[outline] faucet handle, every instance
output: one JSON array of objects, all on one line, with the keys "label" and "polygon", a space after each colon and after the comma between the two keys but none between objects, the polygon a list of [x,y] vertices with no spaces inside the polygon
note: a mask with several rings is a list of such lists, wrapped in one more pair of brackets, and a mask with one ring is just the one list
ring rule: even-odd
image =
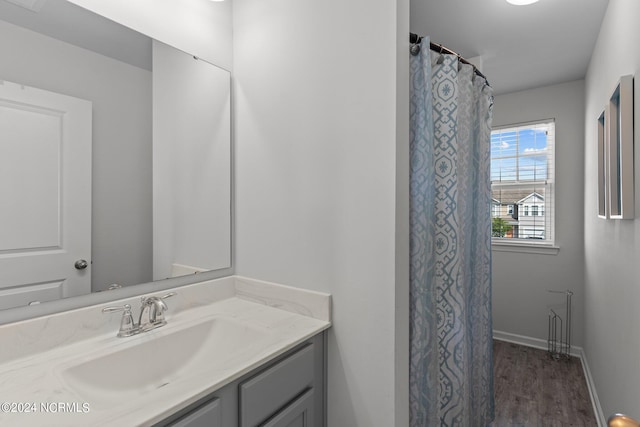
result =
[{"label": "faucet handle", "polygon": [[130,304],[126,304],[122,306],[112,306],[104,307],[102,310],[103,313],[115,312],[122,311],[129,311],[131,310],[131,306]]},{"label": "faucet handle", "polygon": [[102,311],[103,313],[116,312],[123,311],[120,328],[117,335],[119,337],[128,337],[137,334],[139,331],[139,329],[135,323],[131,310],[131,304],[126,304],[122,306],[111,306],[103,308]]},{"label": "faucet handle", "polygon": [[142,296],[141,298],[141,302],[143,305],[151,301],[158,300],[162,300],[176,295],[176,293],[175,292],[171,292],[169,293],[159,297],[151,296],[152,297]]},{"label": "faucet handle", "polygon": [[161,325],[167,324],[164,316],[164,312],[168,309],[166,304],[162,300],[176,295],[175,291],[169,293],[162,296],[158,298],[158,303],[155,307],[155,312],[153,313],[155,318],[153,319],[156,324]]}]

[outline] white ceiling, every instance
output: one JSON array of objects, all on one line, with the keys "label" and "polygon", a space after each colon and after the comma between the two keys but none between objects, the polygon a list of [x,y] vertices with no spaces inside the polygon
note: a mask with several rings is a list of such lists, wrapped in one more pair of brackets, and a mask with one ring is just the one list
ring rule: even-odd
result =
[{"label": "white ceiling", "polygon": [[529,6],[514,6],[503,0],[411,0],[411,31],[421,36],[429,36],[431,41],[445,46],[466,58],[480,56],[482,60],[482,71],[488,79],[496,94],[511,92],[584,78],[606,8],[609,0],[542,0]]},{"label": "white ceiling", "polygon": [[[430,37],[432,41],[443,45],[467,58],[481,56],[483,70],[496,94],[505,93],[584,78],[606,8],[609,0],[542,0],[529,6],[514,6],[503,0],[411,0],[411,32]],[[97,32],[101,37],[110,32],[103,24],[78,15],[87,12],[63,0],[48,0],[39,14],[0,0],[0,18],[21,25],[26,26],[84,47],[93,48],[101,43],[94,40]],[[150,52],[150,42],[144,40],[133,42],[135,38],[128,34],[105,54],[115,57],[120,57],[131,50],[127,62],[148,68],[149,59],[145,57],[144,50]],[[133,49],[139,44],[142,49]],[[61,24],[53,26],[52,21]],[[134,63],[143,60],[143,64]]]}]

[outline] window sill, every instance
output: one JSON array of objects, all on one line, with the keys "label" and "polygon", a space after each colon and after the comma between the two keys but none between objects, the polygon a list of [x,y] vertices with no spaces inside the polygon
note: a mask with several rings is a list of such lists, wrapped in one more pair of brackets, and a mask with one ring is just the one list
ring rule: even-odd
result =
[{"label": "window sill", "polygon": [[492,251],[504,252],[525,253],[553,255],[557,255],[560,249],[558,246],[551,244],[531,243],[523,242],[509,242],[498,240],[492,240],[491,247]]}]

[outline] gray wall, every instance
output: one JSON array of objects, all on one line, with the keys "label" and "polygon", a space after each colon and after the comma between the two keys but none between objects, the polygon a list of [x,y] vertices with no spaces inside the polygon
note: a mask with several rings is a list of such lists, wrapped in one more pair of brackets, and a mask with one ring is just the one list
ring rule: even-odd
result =
[{"label": "gray wall", "polygon": [[151,73],[147,71],[0,21],[0,78],[18,83],[93,101],[92,244],[92,285],[94,290],[106,288],[111,282],[129,285],[150,281],[152,276],[151,173]]},{"label": "gray wall", "polygon": [[[638,328],[640,321],[640,206],[640,109],[638,105],[640,98],[640,27],[637,22],[640,15],[640,3],[636,0],[610,0],[590,64],[586,79],[585,150],[585,197],[584,204],[585,226],[585,349],[589,365],[605,416],[617,411],[626,413],[640,420],[640,371],[639,367],[640,335]],[[597,218],[597,129],[596,122],[620,77],[629,74],[635,75],[635,196],[636,220],[605,220]]]},{"label": "gray wall", "polygon": [[153,278],[158,280],[186,273],[174,272],[174,264],[192,267],[196,270],[231,268],[231,114],[231,73],[165,44],[153,41],[153,245]]},{"label": "gray wall", "polygon": [[407,165],[408,123],[408,4],[407,0],[303,2],[295,0],[234,0],[234,91],[236,207],[236,273],[333,294],[333,326],[329,332],[328,355],[328,426],[383,427],[407,425],[408,317],[408,266],[406,257],[396,260],[396,251],[407,254],[408,234],[401,219],[408,218],[407,177],[396,169]]},{"label": "gray wall", "polygon": [[[499,126],[553,118],[556,123],[556,243],[559,248],[558,254],[540,254],[499,251],[493,248],[493,312],[494,330],[507,333],[543,340],[547,338],[547,315],[549,308],[564,309],[564,295],[547,293],[548,289],[573,291],[573,343],[579,346],[583,345],[583,304],[584,294],[583,217],[584,169],[583,164],[584,142],[584,80],[496,96],[494,106],[493,126]],[[531,342],[546,346],[546,342]]]}]

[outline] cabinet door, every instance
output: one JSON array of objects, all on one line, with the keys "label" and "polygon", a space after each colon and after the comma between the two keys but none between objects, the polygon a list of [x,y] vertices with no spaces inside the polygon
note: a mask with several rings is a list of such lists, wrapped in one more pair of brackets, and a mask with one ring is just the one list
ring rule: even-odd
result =
[{"label": "cabinet door", "polygon": [[313,427],[314,423],[313,408],[314,410],[314,394],[313,389],[310,389],[301,396],[283,409],[270,420],[263,424],[262,427]]},{"label": "cabinet door", "polygon": [[212,400],[189,413],[175,422],[170,424],[170,427],[222,427],[221,420],[220,399],[214,399]]},{"label": "cabinet door", "polygon": [[239,390],[240,400],[240,427],[256,427],[277,413],[290,402],[314,385],[314,344],[308,344],[307,346],[279,362],[265,371],[242,383]]}]

